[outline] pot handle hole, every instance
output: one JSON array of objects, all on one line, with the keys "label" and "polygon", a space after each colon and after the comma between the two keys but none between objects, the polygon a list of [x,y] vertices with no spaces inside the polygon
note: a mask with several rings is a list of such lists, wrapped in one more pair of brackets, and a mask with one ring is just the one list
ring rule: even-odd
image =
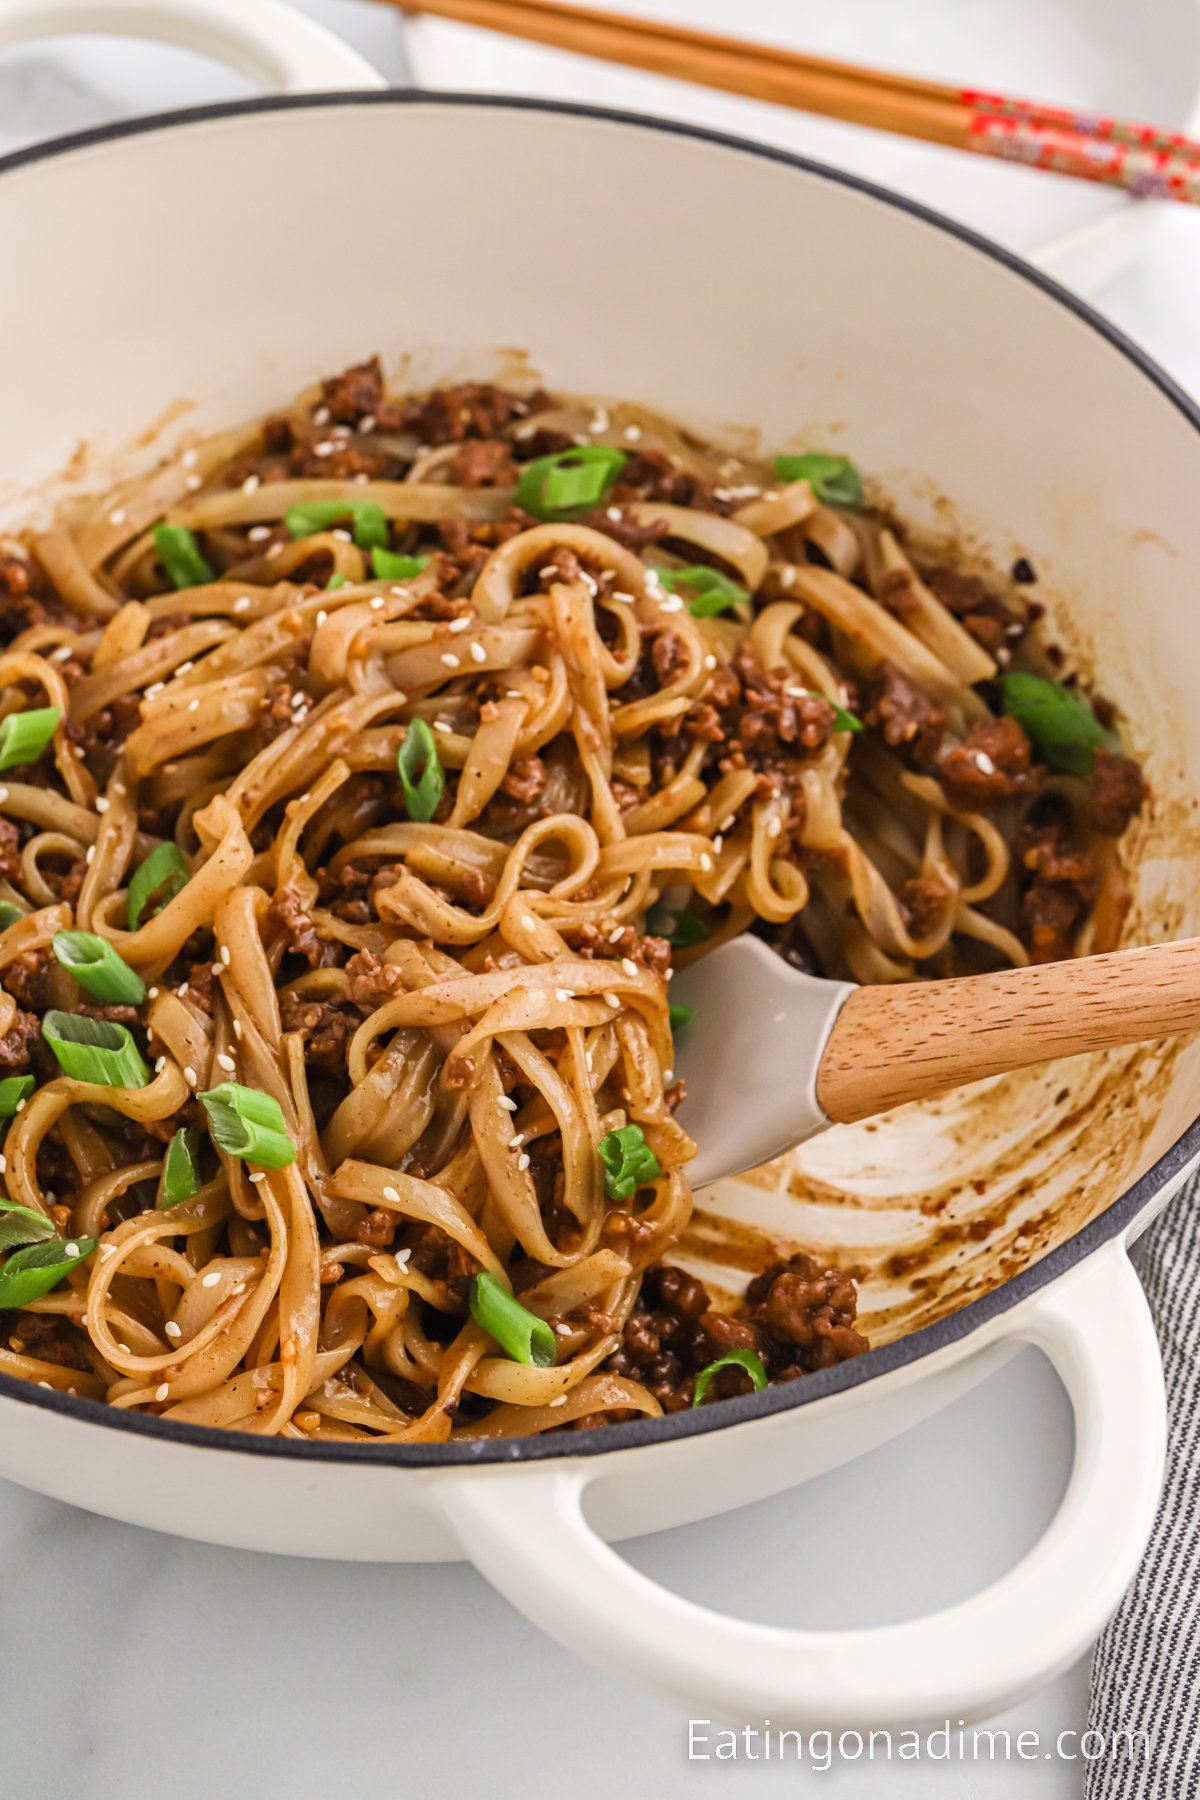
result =
[{"label": "pot handle hole", "polygon": [[[980,1719],[1004,1709],[1070,1665],[1092,1642],[1136,1572],[1152,1524],[1160,1487],[1166,1432],[1163,1380],[1157,1341],[1141,1287],[1122,1245],[1108,1246],[1014,1312],[1008,1326],[1010,1341],[1036,1345],[1049,1354],[1075,1410],[1075,1455],[1068,1490],[1042,1538],[1013,1569],[977,1595],[925,1617],[872,1629],[816,1631],[743,1622],[678,1596],[629,1565],[591,1526],[583,1509],[588,1486],[604,1477],[605,1457],[448,1471],[431,1482],[431,1496],[474,1565],[512,1604],[568,1649],[696,1716],[734,1724],[766,1718],[793,1728],[920,1727],[954,1713]],[[666,1447],[622,1453],[622,1459],[671,1455]],[[743,1450],[730,1438],[727,1454],[753,1454],[752,1442]]]},{"label": "pot handle hole", "polygon": [[376,69],[330,31],[278,0],[5,0],[0,9],[0,48],[45,37],[80,35],[118,36],[163,42],[192,50],[238,71],[266,92],[294,93],[341,89],[379,88],[386,85]]}]

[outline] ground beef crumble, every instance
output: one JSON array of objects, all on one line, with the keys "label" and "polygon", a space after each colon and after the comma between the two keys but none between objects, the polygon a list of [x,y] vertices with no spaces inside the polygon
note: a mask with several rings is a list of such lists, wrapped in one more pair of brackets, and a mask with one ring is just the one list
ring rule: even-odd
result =
[{"label": "ground beef crumble", "polygon": [[907,751],[917,762],[930,763],[936,758],[944,737],[947,723],[945,715],[935,702],[920,690],[891,661],[883,661],[868,685],[868,702],[863,721],[869,729],[878,731],[889,748]]},{"label": "ground beef crumble", "polygon": [[[848,1274],[826,1267],[809,1255],[798,1253],[773,1264],[748,1284],[744,1315],[732,1316],[716,1311],[702,1282],[678,1267],[660,1264],[645,1273],[638,1302],[623,1330],[621,1344],[610,1359],[610,1368],[645,1384],[669,1413],[693,1404],[696,1374],[734,1348],[753,1351],[761,1357],[771,1382],[785,1380],[856,1357],[870,1346],[854,1326],[858,1298],[854,1283]],[[750,1382],[744,1372],[733,1366],[716,1374],[707,1393],[715,1398],[747,1390]]]},{"label": "ground beef crumble", "polygon": [[963,810],[982,810],[1003,798],[1036,792],[1043,778],[1043,770],[1034,764],[1032,746],[1022,727],[1014,718],[1002,717],[974,726],[963,743],[948,751],[938,766],[938,777],[951,804]]}]

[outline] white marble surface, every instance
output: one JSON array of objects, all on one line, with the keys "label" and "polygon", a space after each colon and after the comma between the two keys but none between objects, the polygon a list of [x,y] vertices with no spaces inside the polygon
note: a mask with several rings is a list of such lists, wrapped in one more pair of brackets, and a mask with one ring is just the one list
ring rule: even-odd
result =
[{"label": "white marble surface", "polygon": [[[517,1796],[552,1776],[578,1800],[607,1800],[615,1785],[668,1796],[796,1791],[818,1777],[778,1763],[688,1764],[685,1721],[556,1650],[466,1568],[324,1565],[225,1552],[135,1531],[0,1484],[0,1577],[2,1793],[33,1800],[83,1794],[89,1800],[336,1799],[361,1793]],[[965,1595],[1009,1566],[1042,1530],[1065,1486],[1072,1437],[1066,1402],[1047,1364],[1028,1351],[968,1397],[906,1438],[787,1497],[630,1547],[636,1564],[696,1598],[769,1621],[849,1625],[904,1617]],[[0,54],[0,149],[133,112],[239,94],[245,84],[181,53],[79,41]],[[1193,304],[1200,272],[1200,220],[1181,209],[1157,219],[1140,262],[1095,299],[1190,388],[1200,388],[1200,341]],[[1082,1792],[1081,1764],[1044,1755],[1034,1762],[855,1763],[822,1776],[829,1792],[854,1800],[919,1794],[923,1800],[1065,1800]],[[395,17],[360,0],[305,0],[304,9],[339,28],[395,80],[402,71]],[[1087,1669],[1083,1663],[1002,1721],[1050,1737],[1085,1722]],[[447,80],[445,40],[415,46],[425,80]],[[969,10],[986,45],[1009,10],[976,2]],[[463,83],[500,64],[476,50],[449,72]],[[511,55],[496,85],[523,85]],[[686,16],[686,0],[646,10]],[[527,86],[546,81],[530,64]]]}]

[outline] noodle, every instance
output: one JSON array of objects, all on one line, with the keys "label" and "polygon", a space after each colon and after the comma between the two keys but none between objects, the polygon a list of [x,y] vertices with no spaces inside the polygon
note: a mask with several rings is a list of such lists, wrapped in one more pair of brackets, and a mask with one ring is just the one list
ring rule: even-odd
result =
[{"label": "noodle", "polygon": [[[670,967],[751,928],[797,965],[839,978],[901,981],[1107,947],[1119,934],[1128,889],[1115,844],[1142,799],[1138,768],[1115,751],[1108,713],[1059,688],[1091,734],[1081,758],[1058,759],[1002,705],[1006,669],[1049,666],[1016,588],[915,560],[898,525],[854,496],[822,490],[821,458],[781,459],[780,472],[726,458],[650,414],[469,385],[396,400],[371,362],[324,383],[285,414],[199,445],[79,520],[0,550],[0,735],[22,714],[58,708],[40,745],[9,759],[0,788],[0,1076],[9,1082],[0,1213],[0,1370],[118,1406],[214,1427],[337,1441],[442,1442],[581,1428],[690,1404],[710,1363],[713,1398],[860,1353],[852,1281],[802,1255],[763,1270],[730,1316],[667,1257],[692,1208],[668,999]],[[52,1055],[51,1010],[132,1047],[118,1078],[102,1047],[70,1067]],[[268,1134],[240,1153],[219,1137],[211,1091],[254,1098]],[[63,933],[83,932],[126,996],[91,987],[62,952]],[[58,1269],[41,1285],[17,1274],[30,1247]]]}]

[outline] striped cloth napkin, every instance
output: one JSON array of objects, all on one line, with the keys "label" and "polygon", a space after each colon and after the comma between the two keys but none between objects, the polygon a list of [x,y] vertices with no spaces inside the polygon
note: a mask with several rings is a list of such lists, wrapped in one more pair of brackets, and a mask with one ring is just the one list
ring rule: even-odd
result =
[{"label": "striped cloth napkin", "polygon": [[1132,1764],[1123,1758],[1100,1758],[1087,1764],[1086,1800],[1196,1800],[1200,1793],[1200,1179],[1194,1179],[1136,1244],[1133,1254],[1156,1321],[1165,1366],[1169,1427],[1165,1488],[1141,1570],[1097,1645],[1092,1668],[1089,1725],[1107,1736],[1126,1730],[1146,1732],[1150,1747],[1150,1761]]}]

